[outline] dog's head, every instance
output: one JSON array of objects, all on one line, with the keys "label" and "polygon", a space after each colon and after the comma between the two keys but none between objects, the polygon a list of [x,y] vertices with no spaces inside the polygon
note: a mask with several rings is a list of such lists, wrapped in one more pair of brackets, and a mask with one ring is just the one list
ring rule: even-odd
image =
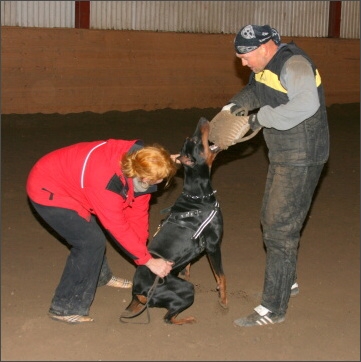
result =
[{"label": "dog's head", "polygon": [[185,141],[182,148],[180,152],[179,160],[184,166],[193,167],[197,165],[207,164],[209,168],[210,168],[217,154],[221,150],[217,149],[211,150],[208,139],[209,135],[210,126],[209,122],[205,117],[201,117],[198,123],[195,131],[192,137],[188,137]]}]

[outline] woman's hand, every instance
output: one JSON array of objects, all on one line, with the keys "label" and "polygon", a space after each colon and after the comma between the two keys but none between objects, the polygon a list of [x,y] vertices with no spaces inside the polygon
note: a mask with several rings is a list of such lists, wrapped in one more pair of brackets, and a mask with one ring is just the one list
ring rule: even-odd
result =
[{"label": "woman's hand", "polygon": [[170,156],[173,161],[174,162],[178,164],[182,163],[178,160],[178,157],[181,155],[179,154],[171,154]]},{"label": "woman's hand", "polygon": [[144,264],[155,274],[160,277],[163,278],[169,274],[172,269],[172,265],[175,263],[159,258],[159,259],[152,258],[148,260],[148,262]]}]

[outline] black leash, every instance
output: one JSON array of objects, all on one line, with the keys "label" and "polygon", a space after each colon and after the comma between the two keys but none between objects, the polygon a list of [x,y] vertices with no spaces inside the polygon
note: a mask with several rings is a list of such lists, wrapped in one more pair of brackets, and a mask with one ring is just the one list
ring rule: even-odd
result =
[{"label": "black leash", "polygon": [[[144,305],[140,311],[135,314],[131,316],[120,316],[120,322],[124,323],[143,324],[149,324],[150,322],[150,316],[149,309],[148,305],[151,298],[154,293],[157,286],[159,282],[160,277],[158,276],[156,276],[155,280],[152,286],[149,290],[147,294],[147,301]],[[147,321],[145,322],[132,322],[123,320],[124,318],[127,319],[131,319],[136,317],[140,315],[146,308],[147,312]]]},{"label": "black leash", "polygon": [[[133,322],[133,324],[149,324],[150,320],[149,306],[149,302],[154,293],[156,288],[159,283],[159,279],[162,279],[162,285],[163,281],[164,280],[158,276],[157,275],[152,285],[147,294],[147,301],[139,312],[131,316],[120,316],[120,321],[123,323],[130,323],[132,322],[127,322],[123,320],[123,318],[127,319],[131,319],[136,317],[140,315],[146,308],[147,312],[147,321],[145,322]],[[162,256],[157,253],[153,252],[151,253],[154,254],[162,258]]]}]

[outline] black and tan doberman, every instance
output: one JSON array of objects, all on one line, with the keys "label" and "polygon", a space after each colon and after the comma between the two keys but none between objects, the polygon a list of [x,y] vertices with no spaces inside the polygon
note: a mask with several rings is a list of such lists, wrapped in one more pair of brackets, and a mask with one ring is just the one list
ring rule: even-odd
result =
[{"label": "black and tan doberman", "polygon": [[211,184],[211,166],[217,154],[217,150],[211,150],[208,139],[209,129],[209,122],[203,116],[199,121],[196,129],[192,137],[186,139],[180,152],[179,159],[184,169],[184,180],[182,193],[171,208],[167,217],[162,222],[148,246],[150,253],[156,258],[160,257],[174,262],[173,268],[170,274],[163,279],[158,278],[145,266],[138,266],[133,279],[132,295],[133,299],[121,316],[120,321],[138,315],[147,307],[166,308],[167,312],[164,317],[165,322],[173,324],[195,323],[195,317],[177,318],[178,314],[190,307],[194,301],[194,285],[185,278],[180,276],[195,259],[205,254],[208,258],[216,280],[220,306],[227,309],[226,279],[223,271],[221,251],[221,243],[223,231],[223,220],[221,211]]}]

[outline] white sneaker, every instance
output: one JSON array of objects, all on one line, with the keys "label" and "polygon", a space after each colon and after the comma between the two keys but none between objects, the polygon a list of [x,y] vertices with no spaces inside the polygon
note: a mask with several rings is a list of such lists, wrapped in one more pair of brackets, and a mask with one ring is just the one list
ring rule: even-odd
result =
[{"label": "white sneaker", "polygon": [[297,282],[296,282],[292,285],[291,289],[291,293],[290,296],[293,297],[299,294],[299,286]]}]

